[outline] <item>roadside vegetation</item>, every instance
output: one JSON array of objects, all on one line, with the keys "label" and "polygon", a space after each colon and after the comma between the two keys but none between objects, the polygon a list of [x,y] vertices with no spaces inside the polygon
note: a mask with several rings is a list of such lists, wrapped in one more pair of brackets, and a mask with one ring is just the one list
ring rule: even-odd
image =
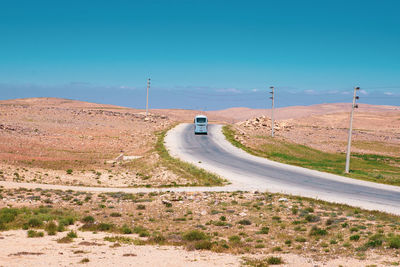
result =
[{"label": "roadside vegetation", "polygon": [[255,148],[248,147],[239,142],[234,136],[239,134],[232,127],[228,125],[223,127],[223,133],[228,141],[237,147],[242,149],[247,152],[254,155],[267,158],[279,162],[316,170],[345,176],[358,179],[394,185],[400,185],[400,157],[395,157],[367,154],[360,154],[352,153],[351,158],[351,169],[349,174],[344,173],[345,165],[345,154],[329,153],[321,151],[302,145],[286,141],[281,138],[274,138],[267,136],[254,136],[250,138],[263,139],[263,144]]},{"label": "roadside vegetation", "polygon": [[241,192],[175,193],[171,192],[131,194],[121,193],[100,193],[92,194],[80,192],[49,190],[1,189],[3,203],[12,203],[21,207],[5,207],[0,210],[0,225],[2,231],[13,229],[23,229],[27,231],[27,238],[38,238],[48,235],[55,236],[54,242],[63,243],[75,243],[82,231],[101,232],[108,233],[104,240],[114,246],[125,244],[144,245],[151,244],[182,246],[189,250],[202,250],[238,254],[257,253],[264,254],[265,258],[259,259],[247,258],[243,261],[250,266],[265,266],[284,262],[281,256],[287,253],[301,254],[317,259],[344,256],[366,259],[369,251],[394,258],[400,251],[400,217],[376,211],[368,211],[344,205],[340,205],[311,199],[278,194]]},{"label": "roadside vegetation", "polygon": [[227,184],[227,181],[217,175],[197,167],[192,164],[182,161],[176,158],[171,157],[166,148],[164,139],[166,134],[172,127],[165,130],[155,133],[157,139],[154,150],[150,151],[149,155],[155,152],[157,156],[156,160],[149,160],[149,156],[126,163],[121,166],[134,169],[140,172],[144,179],[150,179],[152,175],[151,172],[155,169],[162,169],[167,170],[177,177],[184,177],[188,182],[183,184],[178,182],[172,181],[171,183],[159,186],[157,187],[196,186],[219,186]]},{"label": "roadside vegetation", "polygon": [[168,152],[164,144],[165,136],[168,130],[164,130],[156,134],[158,139],[156,144],[155,149],[158,153],[161,159],[161,165],[165,166],[172,171],[178,175],[186,177],[193,181],[192,185],[198,186],[203,185],[207,186],[218,185],[222,185],[226,184],[226,180],[218,176],[203,169],[197,167],[192,164],[182,161],[176,158],[171,157]]}]

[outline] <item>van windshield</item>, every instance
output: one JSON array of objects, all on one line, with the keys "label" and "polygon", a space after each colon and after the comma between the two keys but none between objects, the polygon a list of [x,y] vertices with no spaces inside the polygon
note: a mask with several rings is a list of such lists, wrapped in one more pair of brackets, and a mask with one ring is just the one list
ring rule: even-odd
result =
[{"label": "van windshield", "polygon": [[206,118],[197,118],[196,121],[198,123],[206,123]]}]

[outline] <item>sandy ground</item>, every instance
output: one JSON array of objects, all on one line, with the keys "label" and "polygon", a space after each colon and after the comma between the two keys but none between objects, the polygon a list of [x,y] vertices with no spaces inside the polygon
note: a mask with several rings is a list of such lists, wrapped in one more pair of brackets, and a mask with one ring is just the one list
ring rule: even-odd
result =
[{"label": "sandy ground", "polygon": [[[281,139],[311,147],[321,151],[337,153],[345,153],[347,144],[349,121],[349,112],[338,112],[336,113],[312,115],[302,117],[279,120],[275,121],[275,136]],[[386,155],[400,157],[400,109],[392,108],[364,107],[361,105],[360,109],[355,112],[353,123],[352,151],[357,153]],[[235,128],[242,134],[237,136],[240,141],[248,146],[255,148],[266,141],[262,137],[269,136],[271,131],[271,121],[269,117],[261,116],[236,123]]]},{"label": "sandy ground", "polygon": [[[129,266],[158,266],[162,267],[197,266],[241,266],[243,257],[258,258],[264,258],[269,255],[234,255],[218,253],[214,253],[206,251],[188,251],[177,247],[165,246],[139,246],[123,244],[114,247],[112,242],[104,241],[105,236],[111,235],[103,233],[78,232],[78,236],[73,243],[65,244],[60,244],[56,242],[57,236],[47,236],[40,238],[26,238],[26,231],[20,230],[14,230],[12,231],[2,232],[0,236],[0,266],[104,266],[108,265]],[[321,260],[317,261],[300,255],[292,254],[272,254],[276,257],[280,257],[286,262],[282,266],[365,266],[373,264],[384,265],[388,265],[399,262],[399,258],[387,257],[370,253],[365,259],[343,258]],[[88,259],[88,263],[80,263],[84,259]]]},{"label": "sandy ground", "polygon": [[[89,186],[128,187],[160,186],[171,183],[184,184],[188,182],[184,177],[180,177],[160,166],[152,166],[157,164],[159,156],[153,150],[157,138],[154,133],[166,129],[176,122],[165,115],[151,114],[146,118],[143,111],[121,107],[54,98],[32,98],[0,101],[0,180],[24,182],[56,184]],[[70,169],[73,173],[66,173]]]},{"label": "sandy ground", "polygon": [[[11,188],[25,187],[100,192],[113,192],[122,191],[131,193],[155,191],[149,188],[126,188],[130,186],[159,185],[175,181],[185,182],[184,177],[177,177],[163,168],[151,173],[151,179],[142,174],[143,165],[157,162],[157,156],[152,151],[156,139],[153,132],[166,129],[175,123],[183,121],[191,122],[194,116],[203,112],[183,110],[151,110],[152,115],[146,119],[142,110],[70,100],[49,98],[16,99],[0,102],[0,185]],[[55,240],[66,234],[59,234],[55,237],[46,235],[42,238],[27,238],[25,230],[0,232],[0,266],[102,266],[110,264],[117,264],[121,266],[240,266],[243,256],[262,258],[270,254],[244,255],[219,254],[206,251],[188,251],[178,247],[140,246],[122,244],[118,247],[104,240],[106,233],[78,232],[78,238],[71,244],[59,244]],[[350,104],[324,104],[305,107],[292,107],[276,109],[275,114],[279,124],[283,122],[293,127],[286,131],[278,132],[282,137],[323,150],[337,152],[343,151],[343,140],[345,140]],[[368,153],[372,152],[398,156],[400,123],[400,107],[361,105],[355,116],[355,151]],[[297,254],[272,254],[283,258],[286,266],[358,266],[399,264],[399,258],[387,257],[369,252],[363,261],[355,257],[317,260]],[[235,123],[264,115],[269,116],[270,110],[257,110],[245,108],[234,108],[225,110],[205,112],[212,122]],[[219,187],[173,188],[173,191],[232,191],[246,188],[234,184],[227,187]],[[120,154],[127,156],[139,156],[143,158],[131,162],[130,170],[113,163]],[[268,129],[260,127],[259,129],[251,129],[249,134],[264,134]],[[16,200],[11,196],[9,203],[16,204]],[[74,169],[72,174],[65,173],[68,168]],[[85,258],[90,260],[86,263],[79,263]],[[256,190],[253,185],[249,190]],[[369,142],[375,142],[372,147]]]}]

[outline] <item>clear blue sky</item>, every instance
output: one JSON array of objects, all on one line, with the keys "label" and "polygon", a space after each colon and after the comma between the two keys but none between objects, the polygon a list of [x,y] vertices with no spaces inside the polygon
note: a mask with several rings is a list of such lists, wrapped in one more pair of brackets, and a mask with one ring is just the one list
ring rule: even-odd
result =
[{"label": "clear blue sky", "polygon": [[120,1],[85,1],[1,0],[0,8],[0,99],[39,96],[56,96],[143,108],[146,77],[152,77],[151,107],[161,107],[216,109],[232,106],[268,107],[266,92],[269,85],[276,85],[278,106],[311,104],[327,102],[350,102],[349,94],[354,86],[361,86],[360,101],[366,103],[400,105],[400,1],[395,0],[325,1],[220,1],[216,0],[186,1]]}]

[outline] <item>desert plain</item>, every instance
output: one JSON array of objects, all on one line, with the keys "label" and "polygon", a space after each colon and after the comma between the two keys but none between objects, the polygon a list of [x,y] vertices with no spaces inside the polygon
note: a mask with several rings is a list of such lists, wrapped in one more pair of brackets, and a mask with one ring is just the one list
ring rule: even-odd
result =
[{"label": "desert plain", "polygon": [[[269,138],[271,128],[270,111],[244,108],[202,112],[191,110],[151,110],[147,117],[143,110],[55,98],[31,98],[0,101],[0,178],[2,185],[0,192],[0,266],[19,266],[58,265],[62,266],[118,264],[124,266],[265,266],[271,265],[298,266],[366,266],[399,265],[400,239],[400,220],[397,216],[304,198],[261,192],[174,192],[174,188],[188,186],[222,186],[229,183],[229,177],[219,177],[190,167],[169,157],[163,146],[163,137],[167,130],[182,122],[192,122],[195,114],[204,113],[212,123],[226,124],[233,139],[255,153],[291,164],[301,164],[284,157],[270,154],[270,149],[280,149],[288,155],[301,158],[314,153],[329,161],[334,157],[342,158],[346,148],[347,140],[350,104],[325,104],[303,107],[278,108],[275,112],[276,139]],[[361,104],[355,114],[352,151],[359,162],[359,170],[348,177],[396,185],[400,185],[400,107]],[[40,184],[104,188],[171,188],[171,191],[130,194],[122,193],[95,193],[71,190],[41,189]],[[11,182],[35,184],[34,189],[6,187]],[[339,167],[322,165],[325,171],[337,173]],[[379,161],[380,166],[370,165],[366,171],[365,166],[373,160]]]}]

